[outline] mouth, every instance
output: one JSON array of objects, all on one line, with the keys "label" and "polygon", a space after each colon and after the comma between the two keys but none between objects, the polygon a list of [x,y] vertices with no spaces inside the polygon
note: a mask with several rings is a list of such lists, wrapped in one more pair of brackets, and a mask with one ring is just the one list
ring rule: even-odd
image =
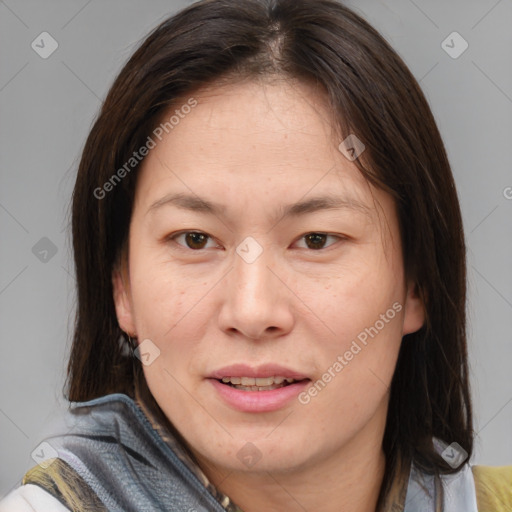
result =
[{"label": "mouth", "polygon": [[236,409],[246,412],[267,412],[279,409],[286,406],[305,388],[309,385],[311,379],[300,373],[274,364],[269,364],[256,367],[240,364],[222,368],[212,373],[208,378],[222,400]]},{"label": "mouth", "polygon": [[265,391],[270,391],[282,388],[304,380],[310,380],[308,379],[297,379],[280,376],[274,376],[270,377],[262,377],[258,378],[250,377],[225,377],[217,380],[222,384],[224,384],[239,390],[252,392]]}]

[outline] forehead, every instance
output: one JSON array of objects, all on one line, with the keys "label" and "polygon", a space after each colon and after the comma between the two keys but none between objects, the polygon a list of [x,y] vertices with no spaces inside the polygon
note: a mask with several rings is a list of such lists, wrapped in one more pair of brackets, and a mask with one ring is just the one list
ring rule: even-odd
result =
[{"label": "forehead", "polygon": [[[195,211],[204,210],[204,201],[218,205],[217,212],[225,209],[224,215],[213,215],[227,225],[244,225],[250,222],[266,222],[270,227],[288,211],[300,210],[308,200],[329,196],[355,208],[343,208],[335,213],[354,214],[363,212],[372,223],[376,222],[383,232],[397,227],[396,206],[389,194],[372,186],[361,173],[355,164],[339,151],[339,141],[324,94],[308,84],[280,80],[271,83],[245,82],[199,90],[175,103],[162,117],[161,127],[173,116],[173,121],[142,162],[136,186],[134,216],[150,218],[149,212],[155,204],[177,195],[195,196]],[[181,108],[187,104],[195,104],[193,108]]]},{"label": "forehead", "polygon": [[[342,156],[337,147],[339,143],[324,97],[320,91],[307,84],[281,80],[270,83],[246,82],[198,90],[190,97],[182,97],[162,117],[159,129],[160,138],[153,137],[156,144],[145,159],[139,171],[139,195],[151,196],[165,183],[180,182],[185,187],[190,180],[194,185],[207,183],[209,187],[219,187],[228,192],[234,188],[272,187],[283,186],[291,192],[305,194],[317,185],[331,187],[345,182],[345,186],[367,188],[366,181],[353,163]],[[192,99],[195,105],[192,109],[188,107]]]},{"label": "forehead", "polygon": [[[370,222],[386,238],[399,230],[395,203],[389,194],[372,186],[361,173],[356,165],[338,150],[339,142],[324,96],[308,85],[281,81],[271,83],[245,82],[197,91],[175,103],[162,117],[162,125],[173,117],[172,122],[142,163],[136,185],[134,216],[146,223],[154,217],[151,210],[170,211],[161,204],[169,203],[195,213],[210,213],[210,218],[221,220],[225,226],[245,229],[250,225],[270,229],[289,212],[287,219],[303,219],[307,215],[293,215],[298,212],[311,213],[326,211],[356,220],[356,215],[365,222]],[[341,208],[319,207],[326,201],[342,203]],[[187,104],[195,104],[193,108],[181,108]],[[170,218],[160,213],[156,218]]]}]

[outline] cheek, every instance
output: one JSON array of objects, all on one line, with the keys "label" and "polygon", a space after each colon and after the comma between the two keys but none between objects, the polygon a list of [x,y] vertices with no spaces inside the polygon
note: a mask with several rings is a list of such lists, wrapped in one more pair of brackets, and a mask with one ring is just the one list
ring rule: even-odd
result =
[{"label": "cheek", "polygon": [[[202,281],[191,284],[182,278],[178,279],[169,272],[164,270],[162,265],[148,265],[133,274],[132,294],[134,310],[139,342],[148,339],[158,347],[159,357],[152,365],[145,367],[149,380],[162,378],[166,381],[166,371],[179,377],[182,381],[195,358],[195,352],[199,343],[205,332],[207,318],[211,318],[211,314],[206,311],[207,301],[201,300],[206,293],[207,283]],[[163,374],[157,377],[158,372]]]},{"label": "cheek", "polygon": [[197,276],[187,276],[187,269],[176,265],[172,262],[161,248],[148,247],[145,251],[141,248],[134,250],[130,263],[131,272],[130,277],[134,309],[139,327],[146,335],[161,339],[171,336],[173,331],[179,326],[183,319],[197,308],[201,309],[201,298],[205,295],[208,285],[208,280]]},{"label": "cheek", "polygon": [[310,293],[306,300],[312,306],[324,326],[317,327],[323,330],[322,339],[314,348],[319,380],[316,390],[304,397],[304,402],[310,400],[316,413],[331,416],[326,404],[331,404],[356,416],[370,414],[387,393],[394,371],[401,342],[405,295],[401,282],[401,272],[392,268],[393,261],[377,254],[355,261],[343,268],[314,294]]},{"label": "cheek", "polygon": [[297,293],[310,308],[315,317],[324,325],[325,333],[331,341],[327,343],[337,349],[342,349],[344,345],[357,337],[360,333],[373,326],[390,308],[392,309],[386,318],[386,331],[389,323],[387,317],[395,317],[398,312],[392,307],[396,301],[402,306],[405,299],[402,283],[401,270],[396,268],[396,264],[390,257],[386,258],[376,247],[373,252],[369,250],[355,253],[354,257],[346,260],[316,282],[298,275],[294,285]]},{"label": "cheek", "polygon": [[397,315],[379,330],[381,324],[374,321],[370,327],[361,328],[356,335],[340,338],[330,345],[323,347],[322,353],[318,355],[318,360],[323,362],[320,366],[317,380],[298,398],[305,416],[316,418],[316,422],[326,426],[328,437],[338,440],[341,432],[346,440],[352,437],[380,411],[382,416],[380,421],[384,421],[391,381],[394,373],[401,340],[400,330],[401,318]]}]

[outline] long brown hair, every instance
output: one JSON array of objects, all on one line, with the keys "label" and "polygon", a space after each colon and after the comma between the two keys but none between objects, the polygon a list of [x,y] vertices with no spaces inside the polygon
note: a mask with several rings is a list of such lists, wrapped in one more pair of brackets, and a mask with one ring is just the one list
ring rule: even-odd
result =
[{"label": "long brown hair", "polygon": [[127,62],[111,88],[84,147],[73,196],[72,228],[78,300],[74,336],[68,368],[68,399],[81,402],[113,392],[133,393],[134,369],[119,340],[124,336],[117,322],[113,299],[112,271],[126,247],[136,181],[137,165],[106,193],[97,193],[146,141],[163,113],[178,101],[199,88],[223,80],[249,79],[273,75],[311,81],[323,89],[342,141],[351,132],[366,144],[366,151],[355,162],[363,175],[372,183],[390,193],[396,202],[401,232],[406,275],[415,281],[426,308],[426,322],[422,330],[404,337],[390,391],[390,400],[384,442],[388,474],[393,474],[400,460],[413,460],[425,470],[438,473],[454,471],[437,453],[431,441],[434,436],[460,445],[472,456],[473,438],[466,344],[466,278],[465,247],[460,208],[446,152],[428,103],[407,66],[376,30],[346,7],[333,0],[203,0],[192,5],[160,24]]}]

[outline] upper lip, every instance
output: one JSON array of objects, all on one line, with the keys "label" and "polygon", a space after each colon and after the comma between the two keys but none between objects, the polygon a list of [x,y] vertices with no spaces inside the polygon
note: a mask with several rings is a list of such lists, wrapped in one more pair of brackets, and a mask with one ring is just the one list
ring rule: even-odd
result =
[{"label": "upper lip", "polygon": [[253,367],[246,364],[235,364],[226,366],[212,372],[208,378],[221,379],[224,377],[243,377],[264,378],[276,376],[280,376],[286,378],[291,378],[295,380],[309,379],[307,376],[297,371],[274,364],[265,364]]}]

